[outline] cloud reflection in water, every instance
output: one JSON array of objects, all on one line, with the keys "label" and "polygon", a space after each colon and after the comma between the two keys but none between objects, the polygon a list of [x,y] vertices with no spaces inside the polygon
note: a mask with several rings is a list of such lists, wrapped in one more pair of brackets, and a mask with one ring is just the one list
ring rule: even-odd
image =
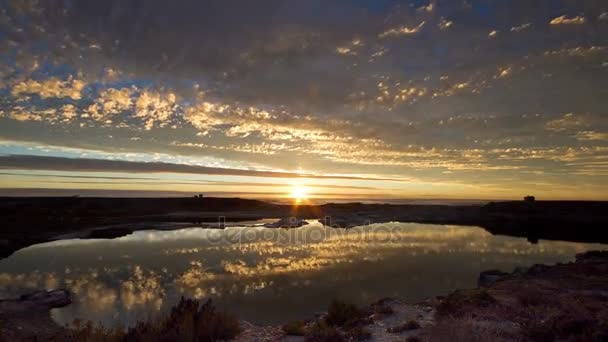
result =
[{"label": "cloud reflection in water", "polygon": [[54,311],[54,318],[61,323],[80,318],[111,324],[132,324],[140,319],[156,315],[171,307],[181,295],[199,298],[212,297],[220,307],[236,313],[244,319],[260,322],[273,322],[305,317],[324,308],[331,298],[338,297],[363,304],[387,296],[397,296],[412,300],[445,293],[451,289],[474,286],[478,272],[492,268],[507,270],[536,263],[552,263],[570,260],[577,253],[602,246],[588,244],[542,241],[535,246],[520,238],[493,236],[481,228],[397,223],[379,224],[347,230],[326,228],[314,223],[303,228],[287,230],[250,227],[209,230],[197,228],[168,231],[140,231],[128,236],[111,240],[66,240],[31,246],[0,262],[0,296],[9,298],[34,289],[65,287],[75,293],[75,304]]}]

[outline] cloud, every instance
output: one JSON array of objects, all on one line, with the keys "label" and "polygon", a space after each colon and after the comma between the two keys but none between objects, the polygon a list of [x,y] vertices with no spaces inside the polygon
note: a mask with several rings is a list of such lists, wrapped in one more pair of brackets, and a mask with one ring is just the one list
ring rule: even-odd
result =
[{"label": "cloud", "polygon": [[23,155],[0,155],[0,169],[41,170],[67,171],[90,172],[115,172],[138,173],[176,173],[243,176],[264,177],[293,178],[338,179],[391,180],[396,179],[384,178],[376,178],[341,176],[327,176],[311,174],[282,172],[247,170],[220,168],[193,165],[165,163],[159,162],[135,162],[116,160],[90,159],[84,158],[71,158]]},{"label": "cloud", "polygon": [[520,25],[511,27],[510,31],[513,32],[521,32],[526,30],[530,28],[533,25],[530,23],[525,23]]},{"label": "cloud", "polygon": [[544,55],[548,57],[555,56],[584,57],[596,55],[600,55],[606,51],[607,47],[605,46],[575,46],[577,47],[565,48],[555,50],[545,51]]},{"label": "cloud", "polygon": [[135,117],[142,118],[145,122],[145,129],[149,130],[156,125],[163,127],[167,125],[172,115],[178,108],[176,95],[172,92],[162,93],[155,91],[144,90],[139,96],[135,103]]},{"label": "cloud", "polygon": [[412,35],[417,33],[423,28],[426,23],[427,22],[423,21],[416,26],[412,27],[404,26],[402,26],[395,28],[390,29],[379,34],[378,37],[382,39],[384,38],[393,37]]},{"label": "cloud", "polygon": [[440,22],[438,24],[438,28],[439,26],[440,30],[446,30],[450,28],[453,24],[453,21],[447,20],[445,18],[441,18]]},{"label": "cloud", "polygon": [[603,132],[589,131],[579,131],[581,132],[577,132],[575,136],[578,140],[587,141],[608,141],[608,133]]},{"label": "cloud", "polygon": [[[541,7],[495,1],[468,5],[418,1],[410,6],[392,2],[330,1],[238,1],[233,4],[184,0],[168,7],[159,0],[144,1],[138,6],[118,0],[96,2],[76,1],[55,3],[8,0],[2,17],[0,49],[5,57],[0,62],[0,93],[0,138],[9,140],[86,149],[95,146],[104,151],[123,151],[148,156],[160,154],[190,163],[202,157],[232,163],[229,168],[282,169],[287,165],[329,174],[346,170],[356,173],[433,177],[450,170],[452,179],[467,180],[469,170],[485,170],[483,179],[528,177],[523,172],[548,167],[562,173],[568,167],[546,150],[540,154],[552,158],[502,159],[493,150],[520,149],[530,151],[600,144],[601,134],[607,131],[604,120],[606,77],[597,77],[608,59],[603,38],[608,27],[601,20],[606,8],[571,2],[567,13],[580,13],[591,25],[584,35],[547,29],[550,19],[566,12],[561,1],[548,2]],[[571,113],[586,124],[565,129],[555,113]],[[16,154],[24,151],[16,147],[2,151]],[[571,14],[559,20],[563,23],[576,19]]]},{"label": "cloud", "polygon": [[550,23],[552,25],[578,25],[586,23],[584,22],[586,21],[584,17],[580,16],[578,16],[570,18],[565,15],[562,15],[551,20]]},{"label": "cloud", "polygon": [[37,95],[44,99],[51,98],[70,98],[74,100],[79,100],[83,97],[81,93],[86,84],[84,81],[71,78],[71,77],[64,81],[61,80],[55,77],[52,77],[41,81],[30,79],[18,82],[12,86],[11,95],[17,97],[24,94],[33,95]]},{"label": "cloud", "polygon": [[566,113],[561,117],[557,119],[552,120],[546,123],[545,128],[550,131],[557,132],[561,132],[569,130],[576,129],[587,126],[588,124],[587,120],[580,116],[576,115],[572,113]]},{"label": "cloud", "polygon": [[91,104],[86,110],[86,117],[90,117],[96,121],[103,121],[110,120],[114,115],[133,109],[133,101],[132,96],[137,89],[138,88],[133,87],[116,89],[110,88],[102,90],[99,95],[94,104]]}]

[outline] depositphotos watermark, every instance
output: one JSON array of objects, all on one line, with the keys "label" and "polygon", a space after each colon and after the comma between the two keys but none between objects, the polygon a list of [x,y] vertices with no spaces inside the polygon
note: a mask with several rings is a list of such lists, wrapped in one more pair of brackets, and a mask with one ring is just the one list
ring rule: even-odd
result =
[{"label": "depositphotos watermark", "polygon": [[405,237],[403,233],[403,225],[397,222],[388,222],[376,223],[371,219],[362,220],[359,225],[355,220],[345,224],[341,221],[333,220],[331,216],[326,216],[322,219],[316,219],[304,220],[296,217],[292,217],[263,225],[241,225],[237,222],[227,222],[225,216],[219,216],[217,228],[208,232],[207,239],[210,244],[244,244],[260,242],[269,242],[275,244],[310,244],[319,243],[335,237],[344,237],[351,241],[360,241],[384,243],[398,242]]}]

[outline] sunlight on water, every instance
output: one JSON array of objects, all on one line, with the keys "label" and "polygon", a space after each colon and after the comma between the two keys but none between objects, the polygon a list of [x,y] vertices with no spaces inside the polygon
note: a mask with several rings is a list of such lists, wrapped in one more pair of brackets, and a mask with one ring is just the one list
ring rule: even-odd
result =
[{"label": "sunlight on water", "polygon": [[219,230],[194,228],[171,231],[138,231],[131,235],[111,240],[65,240],[31,246],[0,262],[0,297],[13,297],[35,289],[68,288],[76,298],[72,305],[53,311],[54,319],[63,324],[77,318],[101,322],[107,325],[132,324],[138,320],[157,315],[170,308],[182,296],[213,299],[219,307],[236,314],[243,319],[259,323],[284,322],[291,319],[304,318],[324,309],[332,298],[339,298],[364,305],[384,297],[397,296],[413,301],[440,294],[456,288],[475,287],[479,271],[496,268],[509,271],[518,266],[528,266],[535,263],[553,263],[573,260],[574,254],[593,249],[605,249],[604,245],[548,241],[532,244],[524,239],[492,235],[481,228],[398,223],[380,224],[346,230],[326,228],[312,221],[307,227],[289,230],[254,227],[236,227]]}]

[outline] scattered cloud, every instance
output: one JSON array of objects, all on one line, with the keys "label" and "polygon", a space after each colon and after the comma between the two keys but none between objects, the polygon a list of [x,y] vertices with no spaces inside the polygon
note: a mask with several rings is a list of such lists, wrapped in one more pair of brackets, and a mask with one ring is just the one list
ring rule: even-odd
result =
[{"label": "scattered cloud", "polygon": [[513,32],[521,32],[526,30],[530,28],[533,25],[530,23],[525,23],[520,25],[511,27],[510,31]]},{"label": "scattered cloud", "polygon": [[135,116],[144,120],[145,124],[145,129],[149,130],[156,125],[163,127],[168,124],[172,115],[178,108],[176,95],[171,92],[162,93],[157,91],[144,90],[141,93],[135,103]]},{"label": "scattered cloud", "polygon": [[423,28],[426,23],[427,22],[423,21],[416,26],[410,27],[406,26],[402,26],[395,28],[390,29],[379,34],[378,37],[382,39],[384,38],[393,37],[412,35],[417,33]]},{"label": "scattered cloud", "polygon": [[11,95],[17,97],[21,95],[36,95],[44,99],[51,98],[70,98],[74,100],[79,100],[82,98],[81,93],[86,84],[84,81],[71,78],[71,77],[66,80],[62,80],[56,77],[52,77],[41,81],[30,79],[18,82],[12,86]]},{"label": "scattered cloud", "polygon": [[582,131],[576,133],[576,137],[578,140],[587,141],[608,141],[608,133],[603,132],[589,131]]},{"label": "scattered cloud", "polygon": [[570,18],[565,15],[562,15],[551,20],[550,23],[552,25],[577,25],[584,24],[585,22],[585,18],[581,16],[572,17]]},{"label": "scattered cloud", "polygon": [[127,87],[118,89],[110,88],[102,90],[100,93],[94,104],[91,104],[86,111],[85,117],[90,117],[97,121],[105,121],[110,119],[115,115],[131,109],[133,108],[133,101],[132,96],[137,89],[134,87],[125,88]]},{"label": "scattered cloud", "polygon": [[441,18],[440,22],[438,24],[438,28],[439,26],[440,30],[446,30],[450,28],[453,24],[453,21],[448,20],[444,18]]},{"label": "scattered cloud", "polygon": [[569,130],[576,129],[586,126],[587,124],[586,120],[582,117],[578,115],[571,113],[566,113],[561,117],[557,119],[552,120],[546,123],[545,128],[550,131],[557,132],[561,132]]}]

